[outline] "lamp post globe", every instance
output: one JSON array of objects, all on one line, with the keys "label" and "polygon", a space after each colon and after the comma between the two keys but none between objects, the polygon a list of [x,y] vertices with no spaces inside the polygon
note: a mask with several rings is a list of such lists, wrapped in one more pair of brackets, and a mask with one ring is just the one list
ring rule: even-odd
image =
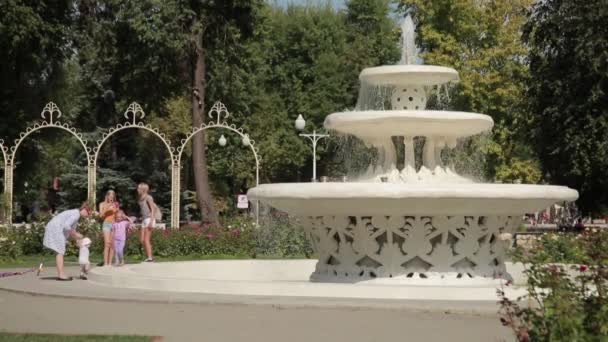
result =
[{"label": "lamp post globe", "polygon": [[306,122],[301,114],[300,113],[295,121],[295,128],[300,131],[302,131],[305,127]]},{"label": "lamp post globe", "polygon": [[242,144],[245,146],[249,146],[250,144],[250,139],[248,134],[245,134],[243,138],[242,139]]},{"label": "lamp post globe", "polygon": [[223,147],[226,145],[227,141],[225,137],[223,136],[225,135],[221,135],[221,137],[219,139],[219,145]]}]

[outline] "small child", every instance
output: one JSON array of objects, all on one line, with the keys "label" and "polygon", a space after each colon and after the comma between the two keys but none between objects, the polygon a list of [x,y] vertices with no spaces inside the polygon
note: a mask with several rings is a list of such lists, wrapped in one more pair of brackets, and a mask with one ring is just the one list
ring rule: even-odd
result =
[{"label": "small child", "polygon": [[79,251],[79,264],[81,268],[80,279],[85,280],[88,278],[88,272],[90,268],[89,253],[89,248],[91,244],[91,240],[86,237],[78,241]]},{"label": "small child", "polygon": [[124,250],[126,238],[126,233],[127,229],[131,227],[132,223],[129,217],[126,216],[123,210],[118,210],[115,220],[112,226],[113,240],[114,249],[116,258],[116,266],[124,266]]}]

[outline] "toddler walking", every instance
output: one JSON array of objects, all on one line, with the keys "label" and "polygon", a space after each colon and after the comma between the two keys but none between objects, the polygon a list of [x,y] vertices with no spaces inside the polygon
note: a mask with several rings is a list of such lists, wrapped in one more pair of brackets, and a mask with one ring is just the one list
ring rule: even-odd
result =
[{"label": "toddler walking", "polygon": [[88,277],[88,272],[90,268],[89,253],[89,249],[92,241],[88,238],[84,238],[78,241],[79,251],[79,264],[81,268],[80,277],[81,279],[86,280]]},{"label": "toddler walking", "polygon": [[116,218],[112,226],[113,240],[114,249],[116,258],[116,266],[124,266],[124,250],[126,238],[126,233],[127,229],[131,227],[132,222],[125,214],[123,210],[119,210],[116,214]]}]

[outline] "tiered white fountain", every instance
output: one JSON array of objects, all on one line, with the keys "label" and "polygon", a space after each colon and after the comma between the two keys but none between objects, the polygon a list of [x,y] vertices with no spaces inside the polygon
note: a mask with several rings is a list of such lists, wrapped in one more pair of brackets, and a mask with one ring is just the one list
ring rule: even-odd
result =
[{"label": "tiered white fountain", "polygon": [[[507,242],[501,239],[502,234],[512,232],[520,223],[524,213],[537,211],[559,201],[572,201],[578,198],[578,192],[567,187],[512,184],[475,184],[442,163],[442,151],[456,147],[457,139],[488,131],[493,127],[493,119],[487,115],[449,111],[426,110],[427,96],[435,87],[458,80],[458,73],[452,68],[416,64],[413,23],[409,17],[404,22],[402,36],[403,51],[401,64],[363,69],[360,75],[362,90],[356,111],[335,113],[328,116],[324,124],[327,129],[357,136],[367,144],[378,148],[382,161],[356,182],[334,183],[304,183],[264,184],[250,190],[248,196],[300,218],[320,259],[310,280],[355,282],[372,278],[391,278],[401,281],[428,279],[453,279],[457,282],[486,281],[499,278],[509,279],[504,263]],[[400,171],[397,167],[393,136],[403,137],[405,148],[405,165]],[[416,165],[414,141],[424,139],[421,165]]]}]

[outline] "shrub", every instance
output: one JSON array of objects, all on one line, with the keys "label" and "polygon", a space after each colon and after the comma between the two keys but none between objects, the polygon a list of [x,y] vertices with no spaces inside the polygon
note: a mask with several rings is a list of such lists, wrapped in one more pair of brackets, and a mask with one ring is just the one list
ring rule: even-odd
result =
[{"label": "shrub", "polygon": [[[310,245],[301,229],[293,225],[285,218],[270,221],[259,227],[249,218],[240,216],[236,217],[225,218],[221,226],[197,225],[187,225],[178,229],[154,230],[152,236],[153,254],[164,257],[219,255],[228,255],[242,257],[270,256],[279,257],[310,256],[312,252]],[[24,226],[10,228],[2,235],[5,239],[4,244],[9,243],[15,247],[0,250],[0,256],[5,254],[18,255],[24,254],[33,255],[52,252],[44,248],[42,244],[46,222],[33,223],[28,229]],[[103,237],[100,223],[94,218],[86,218],[79,221],[78,232],[92,239],[91,253],[99,255],[103,252]],[[139,240],[140,232],[136,230],[127,232],[127,239],[125,250],[125,256],[144,256],[143,249]],[[69,240],[66,250],[66,255],[78,255],[78,249],[74,240]]]},{"label": "shrub", "polygon": [[[515,333],[518,341],[606,341],[608,337],[608,256],[608,231],[588,231],[578,236],[561,236],[551,237],[541,243],[543,247],[555,248],[549,252],[541,250],[537,253],[519,253],[517,260],[529,265],[525,272],[527,278],[527,296],[518,300],[527,299],[531,305],[524,306],[506,298],[503,291],[498,291],[501,297],[500,306],[501,321],[503,325],[511,327]],[[578,261],[578,265],[563,265],[546,263],[550,258],[571,261]]]},{"label": "shrub", "polygon": [[534,245],[533,249],[528,251],[521,248],[516,249],[513,253],[515,259],[524,259],[529,262],[531,258],[537,263],[580,263],[583,256],[582,246],[580,242],[580,235],[571,233],[548,233],[539,236]]},{"label": "shrub", "polygon": [[269,255],[286,257],[299,256],[303,256],[310,257],[313,253],[311,245],[303,229],[298,225],[297,221],[293,221],[287,215],[275,214],[268,222],[264,222],[257,230],[256,235],[256,253],[259,255]]},{"label": "shrub", "polygon": [[0,228],[0,259],[6,259],[13,260],[17,258],[22,255],[22,249],[16,234],[15,232],[9,229]]}]

